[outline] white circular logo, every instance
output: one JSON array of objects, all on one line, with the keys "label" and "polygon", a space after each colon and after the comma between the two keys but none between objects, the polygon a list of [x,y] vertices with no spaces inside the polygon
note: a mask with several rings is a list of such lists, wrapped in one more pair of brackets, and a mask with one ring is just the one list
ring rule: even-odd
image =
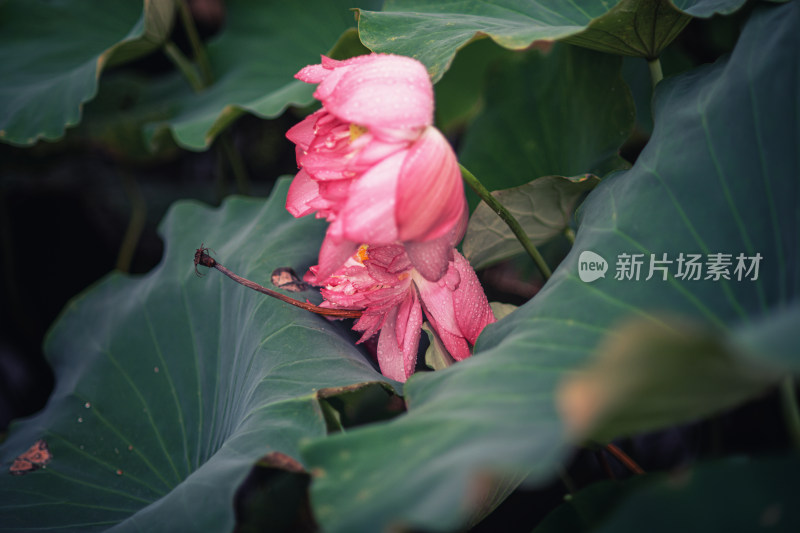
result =
[{"label": "white circular logo", "polygon": [[588,283],[592,282],[599,278],[604,278],[605,274],[608,269],[608,263],[603,257],[592,251],[584,251],[579,255],[578,268],[578,273],[581,280]]}]

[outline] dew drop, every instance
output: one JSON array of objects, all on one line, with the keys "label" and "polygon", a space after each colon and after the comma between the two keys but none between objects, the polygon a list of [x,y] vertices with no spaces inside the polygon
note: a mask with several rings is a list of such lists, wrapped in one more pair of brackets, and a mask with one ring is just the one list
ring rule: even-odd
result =
[{"label": "dew drop", "polygon": [[82,450],[84,450],[84,445],[80,445],[79,448]]},{"label": "dew drop", "polygon": [[82,417],[78,417],[77,421],[78,423],[82,423],[83,422],[83,418]]},{"label": "dew drop", "polygon": [[117,469],[116,471],[116,475],[120,476],[124,473],[123,472],[121,469]]},{"label": "dew drop", "polygon": [[118,448],[114,448],[115,453],[118,454],[120,453]]},{"label": "dew drop", "polygon": [[154,368],[154,373],[159,373],[159,368],[160,367],[156,366]]},{"label": "dew drop", "polygon": [[91,408],[91,404],[90,402],[86,402],[84,405],[85,408],[87,409]]},{"label": "dew drop", "polygon": [[129,451],[132,451],[133,450],[133,446],[131,445],[129,445],[128,448]]}]

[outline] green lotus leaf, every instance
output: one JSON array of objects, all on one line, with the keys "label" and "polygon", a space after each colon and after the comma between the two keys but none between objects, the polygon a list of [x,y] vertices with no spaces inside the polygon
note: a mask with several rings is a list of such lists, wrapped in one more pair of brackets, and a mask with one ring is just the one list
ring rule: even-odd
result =
[{"label": "green lotus leaf", "polygon": [[[167,248],[162,263],[146,276],[128,277],[114,272],[71,302],[48,334],[45,349],[58,383],[44,411],[14,424],[0,451],[0,463],[8,465],[42,439],[53,458],[40,469],[20,475],[0,475],[0,531],[38,530],[85,531],[231,531],[234,525],[233,494],[260,457],[276,451],[299,461],[299,440],[324,435],[327,427],[316,397],[377,382],[390,386],[342,328],[323,318],[242,287],[214,270],[205,270],[203,279],[196,276],[193,258],[201,242],[215,249],[215,258],[238,273],[268,286],[273,269],[287,265],[301,271],[315,261],[325,226],[313,218],[294,220],[284,209],[288,181],[281,181],[269,200],[232,198],[215,210],[193,202],[176,203],[160,227]],[[285,293],[304,301],[312,293]]]},{"label": "green lotus leaf", "polygon": [[136,2],[107,2],[100,0],[65,0],[57,2],[42,0],[8,0],[0,4],[0,100],[4,102],[0,114],[0,140],[17,145],[32,145],[40,139],[57,140],[63,136],[66,127],[74,126],[80,121],[82,105],[96,95],[99,76],[105,66],[129,60],[147,53],[160,46],[171,28],[174,11],[173,0]]}]

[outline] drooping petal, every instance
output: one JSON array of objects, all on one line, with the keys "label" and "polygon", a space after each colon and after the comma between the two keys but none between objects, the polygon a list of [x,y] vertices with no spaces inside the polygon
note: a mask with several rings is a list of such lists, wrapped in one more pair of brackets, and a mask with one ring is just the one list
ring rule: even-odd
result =
[{"label": "drooping petal", "polygon": [[287,195],[286,206],[287,210],[295,217],[300,217],[305,216],[313,212],[317,208],[310,204],[319,199],[319,189],[316,182],[312,179],[304,169],[301,169],[294,178],[291,184]]},{"label": "drooping petal", "polygon": [[410,242],[404,243],[408,257],[414,267],[423,277],[432,282],[439,280],[446,272],[452,257],[453,246],[448,243],[445,237],[426,242]]},{"label": "drooping petal", "polygon": [[397,192],[396,215],[400,241],[428,241],[439,237],[447,233],[458,224],[466,207],[466,200],[460,171],[456,157],[449,143],[437,129],[430,127],[411,147],[401,169]]},{"label": "drooping petal", "polygon": [[[407,297],[414,300],[409,306],[409,311],[405,325],[398,319],[399,307],[395,307],[389,311],[380,333],[377,352],[379,365],[382,373],[389,378],[402,382],[406,381],[413,372],[416,362],[422,319],[422,314],[414,291],[410,291]],[[404,331],[402,344],[398,342],[397,333],[398,328]]]},{"label": "drooping petal", "polygon": [[395,329],[395,334],[398,344],[403,346],[405,339],[409,322],[413,322],[411,315],[416,312],[421,315],[420,307],[416,291],[413,287],[409,287],[409,293],[412,293],[412,297],[404,299],[400,306],[398,306],[397,322]]},{"label": "drooping petal", "polygon": [[363,332],[362,337],[357,342],[357,344],[364,342],[377,333],[378,333],[384,322],[385,317],[383,314],[375,313],[363,313],[362,315],[353,326],[353,330]]},{"label": "drooping petal", "polygon": [[373,244],[387,244],[395,242],[398,237],[394,214],[395,210],[395,192],[400,169],[405,155],[402,151],[385,159],[370,169],[351,185],[348,199],[341,213],[341,229],[344,239]]},{"label": "drooping petal", "polygon": [[334,73],[343,72],[335,82],[335,89],[331,90],[334,80],[330,74],[320,86],[314,96],[323,102],[326,109],[344,121],[361,125],[377,132],[385,130],[414,130],[430,125],[433,118],[433,89],[425,67],[418,61],[408,57],[382,54],[374,54],[367,56],[358,56],[365,59],[349,64],[347,68],[336,68]]},{"label": "drooping petal", "polygon": [[329,277],[351,257],[358,249],[358,243],[346,240],[337,239],[331,236],[331,228],[330,226],[328,232],[321,246],[319,256],[319,263],[317,271],[317,276],[319,280],[325,280]]},{"label": "drooping petal", "polygon": [[453,301],[457,322],[461,333],[470,344],[474,345],[479,335],[486,326],[496,320],[489,305],[488,300],[474,271],[469,263],[459,252],[454,251],[454,266],[460,276],[460,282],[453,294]]},{"label": "drooping petal", "polygon": [[462,336],[455,314],[453,295],[454,290],[459,284],[459,273],[451,264],[447,273],[438,282],[431,282],[412,272],[412,277],[417,288],[427,316],[438,325],[437,331],[446,331],[456,336]]},{"label": "drooping petal", "polygon": [[450,262],[453,258],[452,252],[454,248],[461,240],[465,232],[469,216],[466,206],[459,221],[447,234],[433,240],[424,242],[418,242],[412,241],[403,243],[409,260],[420,274],[429,281],[437,281],[447,272]]},{"label": "drooping petal", "polygon": [[432,316],[428,313],[427,318],[441,340],[445,348],[455,361],[459,361],[463,360],[471,356],[470,347],[465,338],[459,335],[455,335],[440,326]]},{"label": "drooping petal", "polygon": [[398,244],[391,244],[389,245],[372,245],[367,248],[367,252],[369,261],[365,262],[368,268],[379,268],[390,274],[396,275],[410,270],[412,266],[407,259],[403,246]]}]

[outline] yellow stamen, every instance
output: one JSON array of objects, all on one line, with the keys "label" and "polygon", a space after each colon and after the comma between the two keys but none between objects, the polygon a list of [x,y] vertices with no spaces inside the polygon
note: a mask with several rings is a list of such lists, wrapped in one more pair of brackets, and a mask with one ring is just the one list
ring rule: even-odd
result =
[{"label": "yellow stamen", "polygon": [[368,246],[367,244],[364,244],[360,245],[356,254],[357,259],[362,263],[368,259],[369,259],[368,251]]},{"label": "yellow stamen", "polygon": [[369,130],[367,128],[356,124],[350,124],[349,128],[350,134],[350,141],[351,143]]}]

